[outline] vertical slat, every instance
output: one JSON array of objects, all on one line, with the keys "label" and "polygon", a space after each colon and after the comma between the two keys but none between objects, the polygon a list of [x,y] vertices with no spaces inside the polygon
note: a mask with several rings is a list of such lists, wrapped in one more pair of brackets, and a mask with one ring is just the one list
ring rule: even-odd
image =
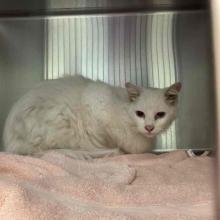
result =
[{"label": "vertical slat", "polygon": [[120,44],[119,46],[120,38],[120,22],[119,18],[115,18],[114,21],[114,37],[113,35],[114,39],[114,80],[115,78],[114,82],[115,86],[119,86],[120,84]]},{"label": "vertical slat", "polygon": [[70,73],[68,74],[72,74],[76,73],[76,65],[75,58],[76,56],[75,51],[76,53],[75,47],[76,43],[74,42],[76,41],[75,34],[75,20],[71,18],[69,18],[69,28],[70,34],[69,32],[70,44],[70,62],[71,60],[70,65]]},{"label": "vertical slat", "polygon": [[114,69],[114,49],[115,51],[114,44],[114,38],[113,40],[114,32],[114,23],[113,23],[114,21],[112,17],[109,17],[108,22],[109,33],[108,34],[108,77],[109,81],[108,82],[112,85],[114,85],[114,74],[115,76]]},{"label": "vertical slat", "polygon": [[[169,38],[167,29],[168,31],[169,27],[169,14],[165,15],[164,16],[163,33],[163,57],[165,57],[166,56],[169,61],[169,50],[168,46],[169,42],[168,44]],[[171,82],[170,75],[170,62],[168,62],[166,61],[168,60],[164,61],[165,75],[164,80],[165,80],[164,82],[165,86],[171,85],[170,84],[170,80]]]},{"label": "vertical slat", "polygon": [[88,41],[87,48],[87,77],[88,77],[92,79],[93,77],[93,26],[92,28],[93,23],[91,18],[87,18],[87,34],[88,32],[87,39],[87,43]]},{"label": "vertical slat", "polygon": [[74,69],[75,69],[73,73],[74,74],[80,74],[76,72],[78,71],[78,60],[77,47],[78,49],[77,45],[78,41],[77,40],[77,20],[76,18],[72,21],[74,21],[73,24],[73,29],[74,33],[73,31],[74,41],[74,55],[73,59],[75,60],[75,65]]},{"label": "vertical slat", "polygon": [[58,59],[58,35],[57,37],[58,29],[58,20],[53,20],[53,36],[52,34],[53,38],[53,47],[52,45],[53,49],[53,51],[52,58],[53,56],[52,62],[53,62],[52,64],[53,66],[52,79],[54,79],[58,78],[58,62],[59,64]]},{"label": "vertical slat", "polygon": [[76,61],[76,72],[74,73],[78,74],[82,74],[82,32],[81,34],[82,30],[81,18],[76,18],[75,21],[75,30],[76,46],[76,57],[75,55]]},{"label": "vertical slat", "polygon": [[126,81],[125,78],[125,52],[124,48],[125,34],[125,19],[124,17],[120,17],[119,20],[119,40],[120,56],[120,70],[119,68],[120,76],[120,85],[123,86],[124,86]]},{"label": "vertical slat", "polygon": [[131,17],[130,30],[130,41],[129,45],[130,49],[130,57],[131,73],[131,81],[133,84],[137,84],[136,66],[136,17]]},{"label": "vertical slat", "polygon": [[49,46],[48,41],[49,43],[49,33],[48,20],[45,20],[44,27],[45,38],[44,43],[44,51],[45,55],[44,58],[44,79],[48,79],[48,70],[49,64],[48,66],[48,61],[49,53],[48,55]]},{"label": "vertical slat", "polygon": [[151,41],[152,45],[152,60],[153,74],[152,72],[153,76],[153,86],[158,88],[159,86],[159,69],[158,62],[157,45],[157,28],[158,20],[158,16],[154,15],[152,17],[152,35],[151,33],[152,37]]},{"label": "vertical slat", "polygon": [[87,43],[88,45],[87,38],[87,24],[86,19],[87,18],[83,17],[81,19],[81,27],[82,35],[81,33],[82,48],[82,52],[81,50],[82,55],[81,59],[82,61],[82,65],[81,74],[84,76],[86,76],[87,70]]},{"label": "vertical slat", "polygon": [[129,17],[125,17],[125,31],[124,48],[124,52],[125,68],[125,81],[127,82],[131,81],[131,63],[130,59],[131,55],[130,43],[131,33],[130,27],[131,23],[131,18]]},{"label": "vertical slat", "polygon": [[104,31],[103,22],[102,18],[96,18],[97,25],[98,29],[98,62],[97,66],[98,66],[97,74],[98,74],[97,78],[103,81],[104,81],[104,64],[103,66],[104,62],[104,37],[103,35]]},{"label": "vertical slat", "polygon": [[69,49],[70,49],[69,36],[69,31],[68,20],[66,19],[62,19],[63,21],[63,29],[64,37],[63,35],[64,51],[64,74],[69,74],[70,72],[70,68],[69,70],[70,64],[69,66],[70,61],[69,52],[70,54]]},{"label": "vertical slat", "polygon": [[158,84],[159,82],[158,86],[159,88],[163,88],[164,86],[164,81],[165,71],[164,66],[166,54],[164,57],[163,50],[163,25],[164,15],[160,15],[159,17],[158,15],[157,26],[157,35],[156,33],[157,39],[157,56],[158,74],[158,79],[159,77]]},{"label": "vertical slat", "polygon": [[92,54],[92,66],[93,72],[92,70],[93,74],[92,79],[97,80],[98,76],[98,52],[99,42],[99,38],[97,22],[97,18],[95,17],[93,17],[92,20],[92,32],[93,36],[92,49],[93,47]]},{"label": "vertical slat", "polygon": [[108,38],[109,40],[108,36],[109,34],[108,23],[108,19],[107,17],[103,17],[102,19],[103,29],[103,55],[104,53],[103,59],[104,63],[103,61],[104,76],[103,79],[104,77],[104,82],[108,82],[109,81],[108,72],[108,68],[109,64],[108,59],[108,49],[109,49],[108,47],[109,43]]},{"label": "vertical slat", "polygon": [[141,17],[139,16],[137,16],[136,21],[136,29],[135,31],[136,39],[135,43],[136,47],[135,49],[136,53],[135,57],[136,57],[135,61],[136,69],[136,77],[137,75],[136,80],[137,80],[136,82],[138,86],[142,86],[142,81],[143,81],[142,77],[141,66],[141,28],[140,30],[141,26]]},{"label": "vertical slat", "polygon": [[140,16],[140,27],[139,25],[140,31],[140,38],[138,43],[139,43],[140,52],[139,57],[140,55],[139,63],[140,61],[140,70],[141,86],[147,87],[147,83],[146,76],[147,72],[146,67],[146,61],[147,63],[146,57],[146,53],[145,49],[146,45],[145,36],[146,19],[142,16]]},{"label": "vertical slat", "polygon": [[154,83],[153,82],[153,70],[152,53],[152,27],[153,23],[152,20],[153,16],[148,16],[147,19],[147,27],[146,32],[149,34],[146,34],[146,39],[147,37],[146,41],[147,41],[146,45],[147,61],[148,67],[147,65],[147,69],[148,75],[147,73],[148,82],[148,86],[153,87]]},{"label": "vertical slat", "polygon": [[63,19],[59,19],[58,22],[58,45],[59,61],[59,76],[60,76],[64,75],[65,71],[64,72],[65,63],[64,52],[65,48],[64,45],[64,41],[65,31],[63,31],[64,26],[63,25]]},{"label": "vertical slat", "polygon": [[47,61],[48,63],[44,65],[46,65],[49,67],[47,68],[48,70],[47,78],[45,79],[50,79],[52,78],[53,66],[53,55],[52,57],[53,51],[53,27],[52,20],[49,19],[48,22],[48,44],[47,42],[48,48],[48,57]]},{"label": "vertical slat", "polygon": [[141,52],[142,50],[141,56],[142,70],[142,74],[143,86],[146,87],[148,86],[148,73],[149,75],[148,68],[148,55],[147,51],[148,51],[147,45],[147,41],[148,37],[147,30],[148,26],[147,25],[147,18],[146,16],[142,16],[142,25],[141,27],[142,35]]}]

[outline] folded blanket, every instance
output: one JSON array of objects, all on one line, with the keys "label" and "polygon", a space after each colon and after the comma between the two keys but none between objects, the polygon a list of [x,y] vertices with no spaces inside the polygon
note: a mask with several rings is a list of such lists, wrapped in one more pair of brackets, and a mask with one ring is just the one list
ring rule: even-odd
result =
[{"label": "folded blanket", "polygon": [[213,184],[214,170],[213,159],[210,157],[202,157],[190,158],[182,151],[175,152],[158,155],[149,154],[135,155],[123,155],[110,158],[98,159],[90,162],[75,160],[71,158],[54,151],[50,151],[41,158],[36,158],[0,153],[0,220],[70,220],[87,219],[91,220],[96,219],[131,220],[135,219],[152,220],[204,219],[205,220],[214,219],[214,189]]}]

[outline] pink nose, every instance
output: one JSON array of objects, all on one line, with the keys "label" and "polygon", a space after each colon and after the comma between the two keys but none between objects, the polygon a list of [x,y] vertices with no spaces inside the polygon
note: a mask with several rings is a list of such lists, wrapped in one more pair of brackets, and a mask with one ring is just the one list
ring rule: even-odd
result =
[{"label": "pink nose", "polygon": [[146,124],[145,129],[149,132],[153,131],[154,127],[153,125],[147,125]]}]

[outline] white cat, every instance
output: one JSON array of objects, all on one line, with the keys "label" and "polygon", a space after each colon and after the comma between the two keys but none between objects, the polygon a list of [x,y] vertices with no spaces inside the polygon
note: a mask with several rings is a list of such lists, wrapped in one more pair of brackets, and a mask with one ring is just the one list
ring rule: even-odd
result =
[{"label": "white cat", "polygon": [[91,158],[113,154],[128,153],[143,153],[151,150],[154,141],[156,136],[167,128],[175,118],[178,95],[181,88],[181,83],[176,83],[169,87],[164,89],[148,88],[148,89],[136,87],[130,83],[126,83],[125,88],[114,87],[99,81],[96,82],[81,76],[76,76],[43,82],[23,96],[13,107],[6,121],[3,137],[5,150],[9,152],[27,155],[41,154],[50,149],[63,149],[66,153],[71,151],[73,157],[80,158]]}]

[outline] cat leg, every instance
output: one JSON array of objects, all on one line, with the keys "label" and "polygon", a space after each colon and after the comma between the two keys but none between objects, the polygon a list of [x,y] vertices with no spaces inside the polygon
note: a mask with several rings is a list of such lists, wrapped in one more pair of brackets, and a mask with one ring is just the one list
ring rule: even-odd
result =
[{"label": "cat leg", "polygon": [[80,150],[62,149],[57,149],[57,151],[62,153],[70,157],[75,159],[86,160],[90,160],[98,158],[110,157],[118,155],[124,154],[123,152],[118,149],[100,149],[92,151]]},{"label": "cat leg", "polygon": [[55,152],[58,152],[63,154],[71,158],[79,160],[87,160],[89,161],[93,159],[92,156],[91,156],[89,151],[78,150],[66,149],[56,149]]},{"label": "cat leg", "polygon": [[[123,152],[118,149],[100,149],[92,151],[81,150],[63,149],[54,149],[50,151],[52,151],[61,153],[65,155],[74,159],[83,160],[87,160],[89,161],[93,159],[99,158],[110,157],[118,155],[124,154]],[[40,157],[48,151],[43,151],[45,152],[41,152],[37,153],[34,155],[32,156]]]},{"label": "cat leg", "polygon": [[101,149],[91,152],[92,157],[93,159],[100,158],[110,157],[119,155],[126,154],[119,149],[115,148],[116,149]]},{"label": "cat leg", "polygon": [[46,153],[51,152],[57,152],[65,155],[66,156],[70,157],[74,159],[83,160],[92,160],[92,158],[90,154],[90,152],[86,151],[78,150],[66,149],[62,149],[58,148],[60,149],[53,149],[41,151],[31,154],[31,156],[39,158],[45,155]]}]

